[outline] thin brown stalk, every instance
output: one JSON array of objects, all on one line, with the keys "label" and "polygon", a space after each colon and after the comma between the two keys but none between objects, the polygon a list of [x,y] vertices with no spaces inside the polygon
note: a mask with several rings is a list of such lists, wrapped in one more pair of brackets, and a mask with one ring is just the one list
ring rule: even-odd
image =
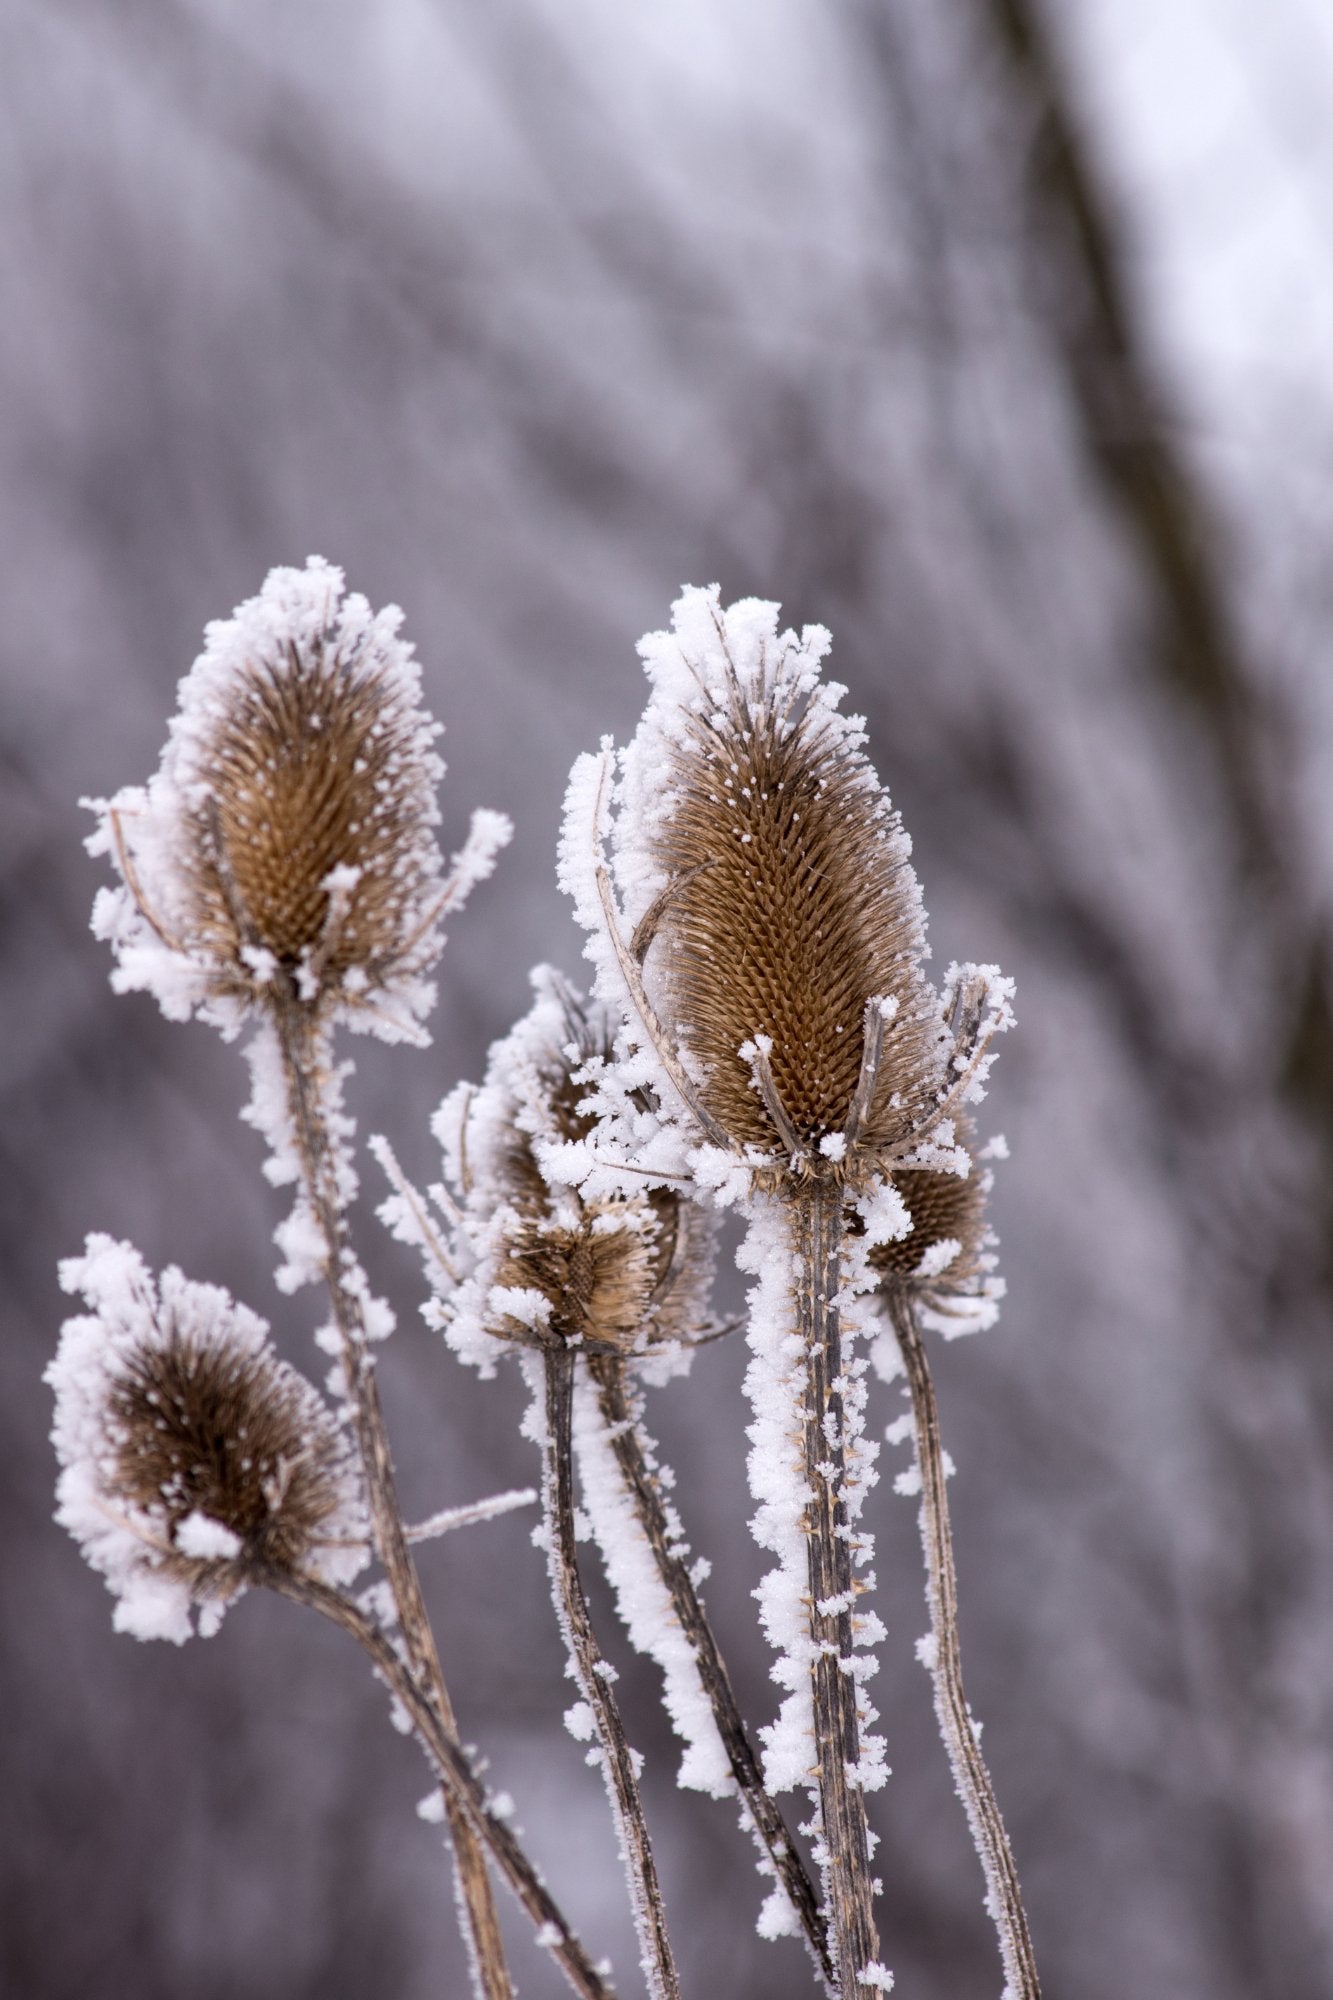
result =
[{"label": "thin brown stalk", "polygon": [[608,1791],[624,1857],[642,1963],[653,2000],[679,2000],[679,1983],[667,1930],[661,1894],[630,1748],[610,1685],[613,1672],[597,1642],[578,1569],[573,1482],[572,1421],[575,1356],[568,1348],[551,1346],[544,1352],[546,1437],[543,1459],[543,1490],[552,1581],[566,1645],[579,1689],[594,1719]]},{"label": "thin brown stalk", "polygon": [[627,1383],[625,1362],[617,1355],[590,1356],[589,1371],[597,1390],[599,1407],[616,1461],[682,1630],[692,1650],[734,1778],[758,1836],[797,1915],[818,1974],[831,1993],[835,1984],[826,1928],[814,1884],[778,1806],[766,1788],[717,1643],[689,1567],[673,1541],[660,1483],[651,1470]]},{"label": "thin brown stalk", "polygon": [[366,1650],[382,1680],[410,1718],[419,1740],[433,1765],[450,1806],[475,1839],[486,1843],[496,1864],[581,2000],[613,2000],[613,1995],[506,1823],[487,1805],[485,1791],[451,1729],[447,1728],[436,1705],[380,1626],[343,1593],[311,1577],[276,1568],[254,1578],[294,1601],[317,1610],[347,1631]]},{"label": "thin brown stalk", "polygon": [[850,1524],[843,1492],[847,1471],[844,1443],[843,1361],[837,1297],[841,1283],[843,1208],[841,1191],[826,1181],[815,1181],[795,1195],[789,1205],[796,1262],[795,1304],[806,1362],[803,1417],[805,1473],[810,1495],[807,1534],[809,1577],[809,1630],[814,1649],[812,1688],[827,1919],[840,1996],[853,2000],[863,1969],[879,1961],[879,1944],[874,1917],[869,1834],[863,1787],[853,1774],[861,1761],[857,1682],[846,1669],[855,1644],[852,1605],[856,1592]]},{"label": "thin brown stalk", "polygon": [[1014,2000],[1039,2000],[1040,1990],[1033,1951],[1012,1851],[964,1692],[958,1626],[957,1590],[937,1406],[932,1379],[910,1296],[899,1284],[889,1287],[890,1309],[910,1388],[922,1498],[921,1524],[932,1632],[932,1666],[936,1713],[958,1791],[964,1804],[986,1882],[986,1904],[997,1931],[1008,1994]]},{"label": "thin brown stalk", "polygon": [[[416,1568],[408,1547],[373,1362],[369,1353],[361,1303],[345,1281],[350,1258],[345,1216],[336,1194],[333,1150],[319,1082],[319,1033],[309,1011],[293,1000],[274,1009],[291,1117],[304,1187],[324,1245],[323,1273],[341,1344],[341,1359],[366,1484],[375,1550],[391,1588],[411,1668],[446,1733],[457,1748],[457,1727]],[[447,1790],[445,1803],[466,1924],[464,1933],[483,2000],[515,2000],[484,1852],[466,1814]]]}]

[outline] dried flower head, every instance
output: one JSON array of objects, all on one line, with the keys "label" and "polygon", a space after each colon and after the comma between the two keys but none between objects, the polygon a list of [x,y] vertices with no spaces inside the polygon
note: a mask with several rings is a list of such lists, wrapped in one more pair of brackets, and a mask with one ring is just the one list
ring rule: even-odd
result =
[{"label": "dried flower head", "polygon": [[119,960],[117,985],[152,989],[170,1014],[183,1015],[202,1004],[229,1025],[248,1008],[290,999],[389,1034],[410,1033],[432,998],[423,977],[441,948],[440,918],[491,865],[510,829],[499,814],[477,815],[470,843],[446,880],[436,834],[435,791],[444,769],[432,746],[440,730],[420,705],[420,670],[398,632],[401,614],[394,606],[375,614],[361,595],[343,596],[342,572],[313,557],[304,570],[274,569],[259,594],[207,630],[204,651],[181,685],[180,704],[158,772],[149,785],[96,804],[102,825],[88,845],[113,857],[125,886],[98,899],[93,926],[113,941]]},{"label": "dried flower head", "polygon": [[[876,1245],[871,1254],[872,1269],[904,1282],[947,1269],[952,1279],[974,1272],[984,1237],[985,1181],[979,1173],[961,1174],[931,1169],[907,1169],[892,1176],[892,1183],[912,1218],[911,1232]],[[948,1251],[947,1264],[941,1260]]]},{"label": "dried flower head", "polygon": [[353,1576],[365,1560],[366,1533],[349,1446],[314,1387],[271,1352],[264,1323],[217,1288],[189,1282],[172,1267],[158,1285],[133,1247],[94,1235],[83,1256],[60,1267],[65,1290],[83,1293],[92,1313],[66,1322],[58,1355],[46,1374],[58,1398],[53,1435],[61,1465],[57,1514],[117,1596],[116,1629],[181,1641],[191,1634],[191,1609],[200,1609],[200,1630],[212,1630],[229,1600],[267,1572],[309,1570],[332,1581]]},{"label": "dried flower head", "polygon": [[537,994],[533,1008],[491,1051],[482,1088],[461,1087],[443,1104],[433,1127],[445,1147],[447,1172],[457,1194],[455,1253],[467,1276],[449,1297],[442,1316],[453,1345],[488,1368],[496,1338],[534,1347],[556,1342],[637,1355],[687,1342],[704,1330],[713,1236],[707,1219],[673,1188],[654,1187],[587,1198],[572,1185],[597,1122],[594,1095],[598,1078],[611,1060],[612,1024],[602,1008],[587,1003],[547,967],[533,975]]},{"label": "dried flower head", "polygon": [[[883,1296],[895,1290],[912,1298],[923,1321],[949,1338],[983,1328],[993,1322],[1006,1287],[996,1272],[996,1239],[986,1216],[993,1177],[989,1159],[1005,1155],[1004,1141],[995,1139],[979,1151],[969,1117],[958,1122],[949,1166],[900,1169],[889,1178],[890,1198],[901,1201],[911,1229],[883,1234],[866,1249],[866,1282]],[[896,1372],[896,1342],[886,1350],[891,1372]]]},{"label": "dried flower head", "polygon": [[781,1168],[862,1185],[890,1159],[902,1159],[939,1117],[950,1051],[938,997],[924,976],[925,918],[902,827],[864,754],[861,721],[838,713],[843,689],[819,678],[829,635],[820,627],[778,634],[777,606],[750,600],[723,610],[715,589],[687,591],[675,606],[673,631],[651,635],[640,646],[654,689],[637,736],[622,758],[612,834],[616,879],[634,935],[609,955],[598,935],[606,919],[605,898],[577,847],[588,835],[574,820],[588,772],[572,786],[563,875],[594,935],[604,997],[624,1003],[627,958],[642,965],[643,991],[690,1080],[689,1097],[707,1138],[737,1154],[770,1156]]}]

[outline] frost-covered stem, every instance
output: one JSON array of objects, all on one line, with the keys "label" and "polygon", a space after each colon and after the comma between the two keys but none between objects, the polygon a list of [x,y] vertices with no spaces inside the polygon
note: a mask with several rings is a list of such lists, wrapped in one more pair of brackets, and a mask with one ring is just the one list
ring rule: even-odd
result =
[{"label": "frost-covered stem", "polygon": [[[323,1244],[322,1269],[340,1341],[340,1357],[366,1484],[375,1549],[392,1592],[412,1672],[438,1716],[442,1730],[458,1745],[457,1725],[398,1502],[391,1454],[360,1300],[346,1278],[356,1267],[337,1186],[334,1148],[320,1083],[323,1034],[310,1009],[292,997],[273,1009],[302,1182]],[[514,2000],[494,1897],[483,1851],[472,1827],[453,1795],[446,1790],[445,1801],[475,1983],[484,2000]]]},{"label": "frost-covered stem", "polygon": [[497,1866],[581,2000],[614,2000],[612,1991],[595,1967],[509,1827],[487,1804],[485,1790],[453,1732],[445,1726],[437,1707],[381,1627],[348,1596],[316,1579],[281,1569],[254,1578],[294,1601],[317,1610],[350,1633],[367,1652],[383,1682],[408,1715],[419,1740],[433,1766],[452,1811],[475,1839],[484,1840]]},{"label": "frost-covered stem", "polygon": [[727,1670],[688,1564],[675,1547],[660,1484],[650,1467],[627,1384],[625,1363],[616,1355],[590,1356],[588,1367],[597,1389],[600,1412],[622,1477],[680,1625],[693,1653],[735,1781],[749,1812],[757,1836],[793,1906],[820,1977],[832,1992],[834,1979],[826,1928],[815,1887],[777,1804],[764,1785],[759,1764],[734,1695]]},{"label": "frost-covered stem", "polygon": [[938,1722],[985,1876],[987,1908],[996,1927],[1006,1980],[1005,2000],[1039,2000],[1040,1990],[1031,1941],[1012,1852],[964,1693],[958,1628],[957,1591],[937,1405],[928,1362],[910,1299],[896,1286],[889,1293],[890,1309],[910,1388],[922,1498],[921,1524],[933,1642],[931,1663]]},{"label": "frost-covered stem", "polygon": [[879,1962],[864,1787],[853,1774],[861,1763],[857,1681],[847,1669],[854,1647],[853,1606],[858,1587],[854,1577],[852,1534],[844,1493],[846,1474],[841,1328],[837,1300],[841,1284],[843,1197],[837,1186],[817,1180],[795,1192],[789,1206],[795,1261],[795,1304],[806,1363],[803,1420],[805,1475],[810,1497],[806,1520],[813,1708],[826,1908],[839,1993],[846,2000],[856,2000],[862,1969]]},{"label": "frost-covered stem", "polygon": [[578,1567],[575,1525],[572,1436],[575,1355],[563,1347],[550,1347],[544,1352],[546,1425],[543,1458],[543,1490],[549,1562],[556,1603],[575,1679],[593,1718],[601,1752],[601,1760],[623,1856],[644,1972],[654,2000],[679,2000],[679,1984],[668,1935],[658,1879],[630,1748],[610,1685],[613,1672],[596,1639]]}]

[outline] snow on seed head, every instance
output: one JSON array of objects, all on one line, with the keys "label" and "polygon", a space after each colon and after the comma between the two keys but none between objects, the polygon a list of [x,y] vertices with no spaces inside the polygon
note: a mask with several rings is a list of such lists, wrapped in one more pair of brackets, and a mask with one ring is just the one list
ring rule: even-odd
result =
[{"label": "snow on seed head", "polygon": [[[776,605],[750,600],[723,609],[715,589],[686,591],[675,607],[673,631],[650,635],[640,646],[654,690],[638,733],[622,760],[613,841],[617,878],[631,920],[638,920],[646,981],[669,1033],[689,1055],[702,1108],[733,1149],[789,1153],[792,1134],[807,1171],[857,1184],[886,1150],[902,1146],[933,1114],[948,1057],[938,1000],[921,969],[926,953],[924,916],[907,838],[863,751],[861,724],[837,709],[844,690],[819,678],[829,636],[819,627],[779,634]],[[841,1148],[860,1079],[867,1009],[877,1004],[884,1034],[877,1082],[853,1141]],[[756,1052],[762,1050],[790,1129],[784,1136],[757,1081]]]},{"label": "snow on seed head", "polygon": [[192,1283],[173,1267],[156,1283],[133,1247],[94,1235],[83,1256],[61,1266],[64,1289],[83,1294],[92,1312],[68,1321],[47,1378],[56,1391],[55,1444],[61,1464],[57,1515],[119,1598],[115,1624],[142,1637],[188,1638],[195,1607],[203,1630],[213,1630],[226,1604],[250,1583],[273,1573],[309,1570],[332,1580],[353,1575],[363,1562],[366,1534],[349,1445],[313,1386],[271,1352],[264,1323],[215,1287]]},{"label": "snow on seed head", "polygon": [[459,1259],[472,1273],[448,1305],[452,1329],[537,1347],[559,1341],[595,1351],[638,1352],[693,1338],[702,1330],[713,1256],[710,1220],[671,1187],[631,1185],[629,1191],[586,1197],[565,1178],[568,1156],[585,1157],[598,1132],[596,1081],[612,1060],[612,1023],[604,1008],[587,1002],[547,967],[533,975],[537,998],[530,1012],[492,1049],[481,1089],[459,1089],[442,1109],[435,1128],[446,1144],[446,1163],[461,1202]]},{"label": "snow on seed head", "polygon": [[[180,704],[158,772],[147,787],[96,803],[102,823],[89,845],[115,861],[124,887],[100,897],[93,923],[118,951],[118,985],[147,987],[178,1017],[201,1005],[228,1025],[251,1007],[289,998],[382,1030],[386,1020],[405,1033],[429,1002],[423,975],[438,954],[444,887],[434,792],[444,769],[432,746],[439,730],[420,705],[420,670],[398,632],[401,615],[393,606],[376,614],[359,594],[344,597],[342,572],[313,557],[305,569],[275,568],[256,597],[207,629],[204,650],[180,686]],[[493,815],[491,854],[507,831]]]}]

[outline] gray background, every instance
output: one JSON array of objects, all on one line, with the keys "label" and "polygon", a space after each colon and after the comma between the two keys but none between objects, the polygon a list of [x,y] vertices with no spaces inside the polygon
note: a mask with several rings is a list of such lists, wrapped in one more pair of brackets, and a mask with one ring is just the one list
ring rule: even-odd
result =
[{"label": "gray background", "polygon": [[[1137,143],[1132,92],[1099,88],[1115,20],[1071,7],[1053,51],[1025,0],[730,0],[719,6],[316,0],[8,0],[0,10],[0,691],[5,1335],[0,1347],[3,1639],[0,1988],[31,1999],[459,1995],[465,1988],[439,1834],[412,1817],[425,1778],[346,1642],[279,1604],[247,1599],[213,1640],[180,1651],[113,1638],[106,1595],[51,1520],[50,1398],[39,1382],[64,1310],[53,1265],[97,1227],[240,1292],[308,1369],[313,1302],[277,1297],[259,1142],[235,1117],[246,1083],[236,1052],[109,991],[77,798],[148,777],[204,622],[317,549],[375,601],[401,601],[446,735],[445,837],[456,845],[476,804],[510,812],[517,840],[453,928],[432,1052],[360,1051],[353,1109],[429,1177],[428,1112],[526,1004],[526,968],[546,957],[578,976],[580,943],[552,880],[559,802],[573,756],[633,727],[643,693],[632,645],[688,580],[781,599],[789,619],[825,621],[877,763],[914,836],[937,958],[995,959],[1018,977],[1020,1028],[1001,1052],[988,1113],[1013,1146],[995,1195],[1011,1297],[995,1331],[937,1356],[956,1513],[967,1666],[1053,2000],[1312,2000],[1333,1990],[1330,1135],[1328,422],[1294,391],[1264,452],[1216,450],[1221,371],[1202,413],[1152,227],[1152,147]],[[601,1794],[557,1720],[567,1697],[539,1560],[519,1516],[457,1535],[422,1558],[459,1710],[563,1898],[633,1991],[633,1954]],[[923,1622],[912,1507],[883,1485],[875,1512],[888,1643],[877,1691],[896,1775],[879,1798],[886,1959],[920,2000],[999,1987],[979,1882],[911,1649]],[[772,2000],[810,1990],[799,1948],[753,1938],[761,1888],[729,1808],[677,1792],[650,1675],[624,1670],[688,1993]],[[467,1380],[416,1319],[417,1275],[365,1211],[364,1253],[402,1318],[382,1371],[410,1510],[419,1513],[532,1477],[515,1383]],[[762,1721],[775,1699],[751,1615],[739,1344],[725,1344],[653,1404],[748,1709]],[[515,1958],[526,1993],[559,1990],[515,1923]],[[1298,107],[1318,124],[1320,73],[1306,70]],[[1306,148],[1315,207],[1332,182]]]}]

